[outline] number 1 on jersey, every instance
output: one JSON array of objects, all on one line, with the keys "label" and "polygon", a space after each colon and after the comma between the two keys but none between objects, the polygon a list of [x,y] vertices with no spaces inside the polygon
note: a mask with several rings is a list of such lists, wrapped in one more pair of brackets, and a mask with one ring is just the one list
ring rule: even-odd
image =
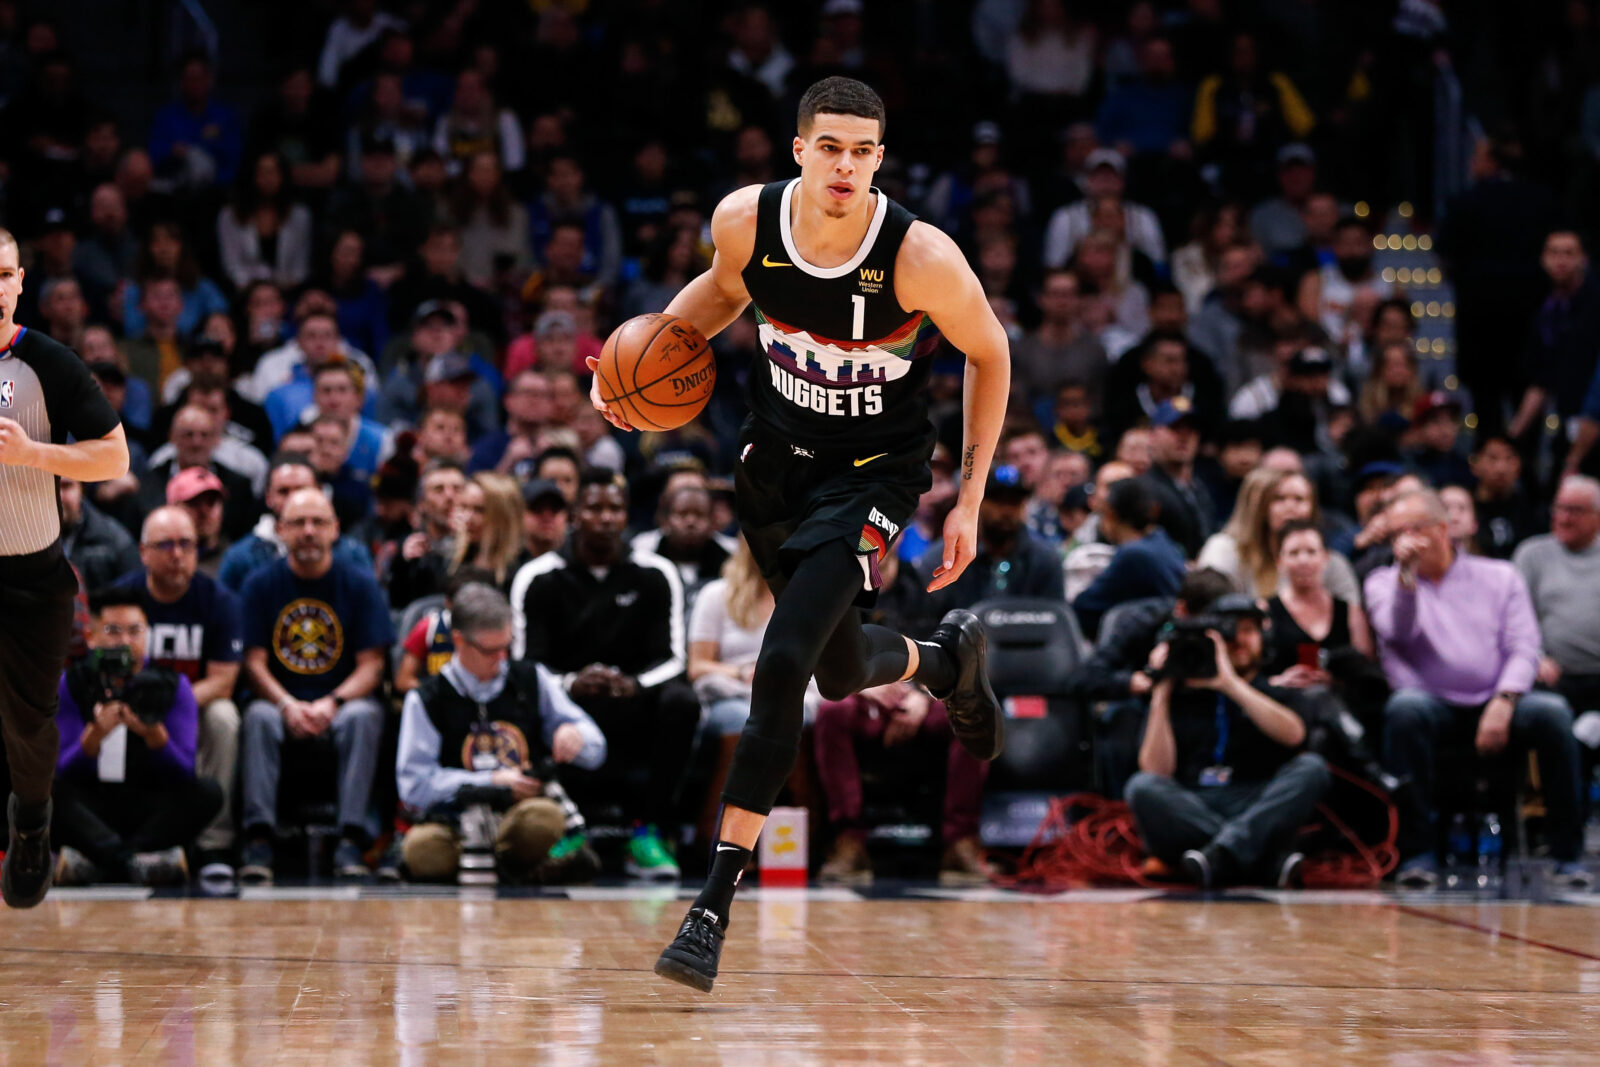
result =
[{"label": "number 1 on jersey", "polygon": [[864,296],[857,294],[851,296],[853,305],[852,340],[864,340],[864,324],[866,305]]}]

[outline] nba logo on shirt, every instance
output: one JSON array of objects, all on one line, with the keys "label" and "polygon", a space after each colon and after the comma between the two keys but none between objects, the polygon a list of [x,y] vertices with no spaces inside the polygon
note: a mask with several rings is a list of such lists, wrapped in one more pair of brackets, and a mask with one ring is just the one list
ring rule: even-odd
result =
[{"label": "nba logo on shirt", "polygon": [[0,382],[0,408],[11,408],[13,404],[15,389],[15,385],[14,380],[7,379]]}]

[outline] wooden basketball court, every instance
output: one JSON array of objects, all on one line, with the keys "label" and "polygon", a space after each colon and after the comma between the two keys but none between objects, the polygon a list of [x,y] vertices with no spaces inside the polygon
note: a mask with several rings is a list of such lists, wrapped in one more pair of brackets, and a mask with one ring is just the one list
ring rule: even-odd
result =
[{"label": "wooden basketball court", "polygon": [[135,890],[57,891],[36,911],[0,913],[0,1064],[508,1063],[517,1055],[552,1064],[1271,1064],[1600,1063],[1600,910],[1575,897],[1565,904],[1451,903],[1443,896],[1254,893],[1210,901],[1134,890],[1031,896],[992,890],[905,889],[867,899],[849,890],[756,890],[740,897],[717,991],[707,998],[654,977],[649,970],[686,907],[675,891],[614,887],[522,898],[444,891],[314,888],[249,892],[244,900],[160,899]]}]

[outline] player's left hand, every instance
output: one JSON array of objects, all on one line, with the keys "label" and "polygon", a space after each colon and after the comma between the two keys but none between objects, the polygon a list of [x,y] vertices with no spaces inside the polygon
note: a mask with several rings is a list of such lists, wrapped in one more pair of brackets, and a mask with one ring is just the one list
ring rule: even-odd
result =
[{"label": "player's left hand", "polygon": [[930,593],[946,587],[956,581],[976,556],[978,508],[976,504],[968,507],[958,502],[948,515],[943,528],[943,554],[941,563],[935,568],[932,579],[927,588]]},{"label": "player's left hand", "polygon": [[20,424],[10,418],[0,417],[0,463],[16,466],[31,466],[36,455],[37,447]]}]

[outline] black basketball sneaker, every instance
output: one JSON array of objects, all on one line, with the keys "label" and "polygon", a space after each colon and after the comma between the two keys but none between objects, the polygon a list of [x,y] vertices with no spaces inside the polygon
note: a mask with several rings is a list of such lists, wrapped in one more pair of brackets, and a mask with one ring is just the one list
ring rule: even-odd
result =
[{"label": "black basketball sneaker", "polygon": [[0,876],[0,886],[5,904],[13,908],[30,908],[42,901],[52,883],[54,870],[49,844],[51,805],[47,800],[42,821],[34,826],[19,826],[19,799],[14,793],[8,798],[9,842]]},{"label": "black basketball sneaker", "polygon": [[966,750],[977,759],[989,761],[999,756],[1004,744],[1004,720],[999,702],[989,683],[987,672],[987,644],[983,625],[974,613],[965,609],[954,609],[947,613],[930,638],[949,652],[956,663],[955,682],[949,690],[931,694],[944,703],[953,734]]},{"label": "black basketball sneaker", "polygon": [[718,965],[726,931],[718,916],[702,908],[692,908],[688,913],[674,941],[663,951],[654,968],[656,974],[707,993],[711,991],[718,972]]}]

